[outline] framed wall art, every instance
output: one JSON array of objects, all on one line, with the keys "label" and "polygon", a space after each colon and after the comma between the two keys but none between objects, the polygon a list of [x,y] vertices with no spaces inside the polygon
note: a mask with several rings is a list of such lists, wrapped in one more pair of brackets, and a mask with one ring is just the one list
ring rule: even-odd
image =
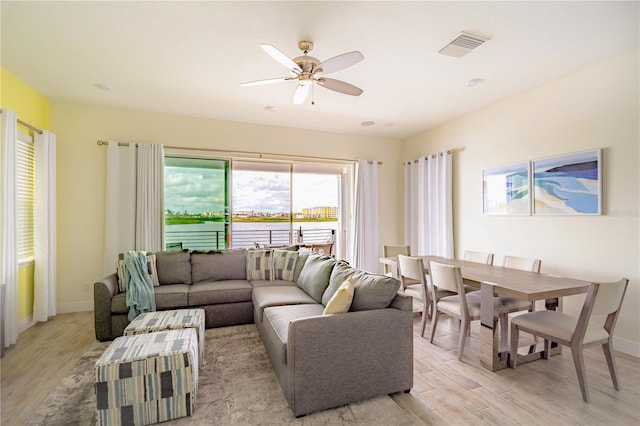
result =
[{"label": "framed wall art", "polygon": [[532,165],[533,175],[533,192],[534,196],[533,211],[535,215],[600,215],[602,207],[602,170],[601,149],[591,151],[565,155],[533,161]]},{"label": "framed wall art", "polygon": [[492,168],[483,170],[483,213],[486,215],[530,215],[530,168],[529,161],[515,164]]}]

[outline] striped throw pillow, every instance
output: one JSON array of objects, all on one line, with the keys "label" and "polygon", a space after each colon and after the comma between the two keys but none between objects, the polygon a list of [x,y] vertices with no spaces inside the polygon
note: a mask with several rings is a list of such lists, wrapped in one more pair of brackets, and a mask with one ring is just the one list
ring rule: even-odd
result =
[{"label": "striped throw pillow", "polygon": [[[122,254],[120,254],[117,263],[118,286],[120,292],[126,292],[129,274],[127,272],[127,268]],[[160,286],[159,285],[158,275],[156,265],[156,254],[147,254],[147,260],[148,272],[151,278],[154,287]]]},{"label": "striped throw pillow", "polygon": [[273,281],[273,250],[248,250],[246,255],[247,263],[247,280],[262,280]]},{"label": "striped throw pillow", "polygon": [[273,256],[274,258],[274,279],[279,279],[289,281],[294,281],[294,274],[298,256],[298,251],[282,250],[274,250]]}]

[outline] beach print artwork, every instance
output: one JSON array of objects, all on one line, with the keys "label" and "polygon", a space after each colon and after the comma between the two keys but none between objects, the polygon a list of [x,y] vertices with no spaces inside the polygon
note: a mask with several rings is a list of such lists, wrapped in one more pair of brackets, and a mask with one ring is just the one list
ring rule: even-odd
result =
[{"label": "beach print artwork", "polygon": [[601,215],[601,150],[592,151],[533,161],[534,187],[534,214]]},{"label": "beach print artwork", "polygon": [[529,162],[522,163],[499,167],[483,170],[483,213],[486,215],[530,215]]}]

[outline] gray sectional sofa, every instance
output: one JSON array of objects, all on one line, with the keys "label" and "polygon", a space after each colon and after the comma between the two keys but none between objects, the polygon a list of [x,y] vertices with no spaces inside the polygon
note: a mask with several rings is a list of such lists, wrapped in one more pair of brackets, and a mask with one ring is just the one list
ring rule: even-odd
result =
[{"label": "gray sectional sofa", "polygon": [[[289,253],[277,250],[228,250],[210,253],[168,252],[156,253],[156,267],[159,286],[155,287],[157,310],[193,307],[204,308],[207,328],[251,323],[255,322],[283,392],[294,414],[298,416],[385,394],[409,390],[413,385],[413,334],[411,297],[398,293],[399,282],[392,278],[368,273],[350,267],[346,262],[302,251]],[[119,292],[117,273],[94,283],[95,324],[97,340],[109,340],[121,335],[127,323],[126,293]],[[353,299],[348,313],[323,315],[324,308],[343,282],[350,277],[354,280]]]}]

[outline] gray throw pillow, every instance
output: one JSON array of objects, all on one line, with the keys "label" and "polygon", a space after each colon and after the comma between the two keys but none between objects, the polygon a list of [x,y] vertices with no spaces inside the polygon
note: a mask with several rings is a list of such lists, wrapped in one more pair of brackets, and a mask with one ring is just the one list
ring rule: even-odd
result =
[{"label": "gray throw pillow", "polygon": [[159,285],[169,284],[192,284],[191,269],[191,253],[187,250],[182,251],[166,252],[156,252],[156,267],[158,275]]},{"label": "gray throw pillow", "polygon": [[400,287],[400,281],[394,278],[382,275],[376,275],[362,271],[358,271],[353,274],[354,286],[354,294],[351,306],[349,311],[360,311],[378,309],[382,309],[388,307],[396,295]]},{"label": "gray throw pillow", "polygon": [[318,303],[322,303],[323,294],[328,286],[331,273],[336,262],[335,258],[313,254],[308,257],[297,281],[297,286],[302,289]]},{"label": "gray throw pillow", "polygon": [[328,286],[323,294],[322,299],[322,303],[325,307],[329,301],[335,293],[344,282],[348,278],[352,276],[358,270],[350,266],[347,262],[343,260],[339,260],[334,267],[331,274]]}]

